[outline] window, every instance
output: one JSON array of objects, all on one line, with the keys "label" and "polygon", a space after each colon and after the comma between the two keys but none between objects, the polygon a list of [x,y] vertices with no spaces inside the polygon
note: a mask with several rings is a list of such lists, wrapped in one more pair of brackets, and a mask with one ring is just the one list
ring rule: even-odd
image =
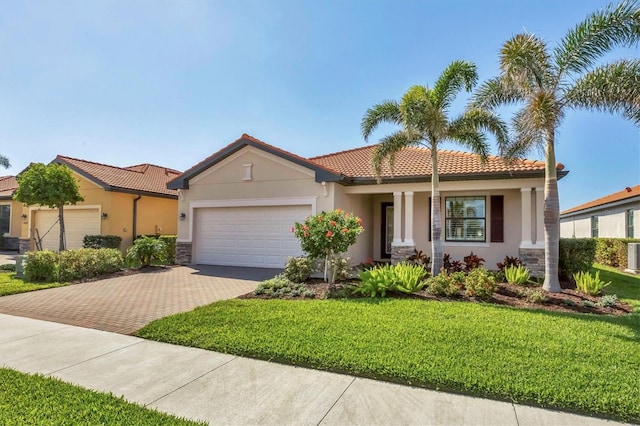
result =
[{"label": "window", "polygon": [[486,201],[485,197],[445,197],[446,208],[445,221],[445,241],[459,241],[464,242],[468,241],[477,242],[486,242]]},{"label": "window", "polygon": [[591,237],[593,238],[597,238],[598,236],[598,217],[596,216],[592,216],[591,219]]},{"label": "window", "polygon": [[626,238],[634,238],[634,209],[630,209],[625,212],[626,222]]},{"label": "window", "polygon": [[10,226],[11,206],[9,205],[0,205],[0,235],[10,234]]}]

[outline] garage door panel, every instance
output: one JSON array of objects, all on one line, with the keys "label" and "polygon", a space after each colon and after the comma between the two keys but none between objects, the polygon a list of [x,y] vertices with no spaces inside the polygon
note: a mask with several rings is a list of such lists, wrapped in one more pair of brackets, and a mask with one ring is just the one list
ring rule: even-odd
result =
[{"label": "garage door panel", "polygon": [[207,264],[282,268],[287,257],[301,255],[300,243],[291,232],[291,226],[296,222],[302,221],[311,214],[311,206],[270,206],[268,207],[241,207],[197,209],[195,213],[194,238],[194,259],[196,263]]},{"label": "garage door panel", "polygon": [[[66,245],[67,249],[77,249],[83,247],[83,240],[85,235],[99,235],[101,230],[99,213],[99,209],[65,209],[64,214],[64,219],[66,234]],[[57,251],[59,248],[59,223],[57,223],[58,215],[58,210],[40,210],[35,213],[35,226],[42,240],[42,248]]]}]

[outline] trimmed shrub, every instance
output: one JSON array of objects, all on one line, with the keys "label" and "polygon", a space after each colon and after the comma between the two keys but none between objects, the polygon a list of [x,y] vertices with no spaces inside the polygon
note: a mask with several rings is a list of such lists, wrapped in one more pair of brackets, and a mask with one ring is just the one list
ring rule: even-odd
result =
[{"label": "trimmed shrub", "polygon": [[153,263],[158,264],[164,264],[166,261],[166,255],[167,253],[166,244],[163,240],[153,237],[142,236],[136,239],[133,245],[128,250],[126,256],[127,265],[134,267],[140,267],[149,266]]},{"label": "trimmed shrub", "polygon": [[287,279],[295,283],[302,283],[309,279],[315,268],[316,264],[316,260],[303,256],[299,257],[288,257],[285,265],[284,274]]},{"label": "trimmed shrub", "polygon": [[460,288],[459,281],[459,275],[453,276],[457,274],[462,274],[464,277],[464,272],[459,272],[449,275],[444,267],[443,269],[438,275],[428,278],[426,282],[427,287],[426,291],[430,294],[437,296],[445,296],[450,297],[458,294]]},{"label": "trimmed shrub", "polygon": [[165,262],[168,264],[174,264],[175,260],[176,251],[176,247],[177,235],[160,235],[156,237],[165,243],[166,247],[165,252]]},{"label": "trimmed shrub", "polygon": [[594,263],[596,248],[596,243],[595,239],[589,239],[585,238],[577,239],[569,239],[561,238],[559,246],[559,275],[562,280],[571,280],[576,273],[589,271]]},{"label": "trimmed shrub", "polygon": [[42,251],[31,251],[25,253],[25,261],[24,272],[25,280],[31,282],[52,282],[57,281],[58,273],[58,257],[57,253],[49,250],[44,250]]},{"label": "trimmed shrub", "polygon": [[91,248],[95,249],[104,248],[109,248],[120,249],[121,245],[122,238],[120,236],[112,235],[85,235],[83,239],[83,248]]},{"label": "trimmed shrub", "polygon": [[495,278],[484,268],[476,268],[468,274],[465,280],[465,294],[470,297],[475,297],[479,299],[489,299],[496,290]]},{"label": "trimmed shrub", "polygon": [[85,249],[70,250],[64,251],[59,253],[58,258],[59,269],[58,270],[58,280],[62,282],[71,281],[86,278],[90,278],[119,271],[124,265],[123,257],[119,249],[113,248],[95,249],[83,248]]},{"label": "trimmed shrub", "polygon": [[628,243],[640,243],[640,239],[607,238],[595,238],[596,243],[595,262],[615,268],[628,268]]}]

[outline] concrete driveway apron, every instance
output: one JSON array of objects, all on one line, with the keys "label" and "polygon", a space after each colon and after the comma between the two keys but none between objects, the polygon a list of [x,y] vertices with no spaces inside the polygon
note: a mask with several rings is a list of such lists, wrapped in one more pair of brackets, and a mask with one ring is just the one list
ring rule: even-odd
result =
[{"label": "concrete driveway apron", "polygon": [[189,311],[199,306],[221,300],[233,298],[252,291],[259,281],[272,277],[280,271],[272,269],[247,268],[196,265],[192,267],[181,266],[62,287],[0,297],[0,313],[56,322],[124,334],[131,334],[153,320],[176,313]]}]

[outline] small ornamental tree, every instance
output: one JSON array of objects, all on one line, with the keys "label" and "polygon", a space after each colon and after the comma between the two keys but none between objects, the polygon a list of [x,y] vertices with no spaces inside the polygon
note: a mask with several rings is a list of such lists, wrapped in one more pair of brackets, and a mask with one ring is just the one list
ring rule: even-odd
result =
[{"label": "small ornamental tree", "polygon": [[339,209],[321,213],[307,218],[304,223],[296,223],[292,228],[292,232],[301,242],[301,248],[309,257],[317,259],[325,258],[324,278],[332,287],[335,281],[336,259],[339,254],[347,251],[349,247],[355,243],[358,235],[363,232],[362,220],[358,217]]},{"label": "small ornamental tree", "polygon": [[64,165],[55,163],[45,165],[41,163],[33,163],[22,173],[17,176],[17,181],[19,186],[14,195],[14,199],[23,203],[28,206],[33,205],[41,205],[58,209],[60,235],[59,246],[59,251],[65,251],[65,232],[63,212],[64,205],[75,204],[85,199],[80,195],[78,181],[73,175],[71,169]]}]

